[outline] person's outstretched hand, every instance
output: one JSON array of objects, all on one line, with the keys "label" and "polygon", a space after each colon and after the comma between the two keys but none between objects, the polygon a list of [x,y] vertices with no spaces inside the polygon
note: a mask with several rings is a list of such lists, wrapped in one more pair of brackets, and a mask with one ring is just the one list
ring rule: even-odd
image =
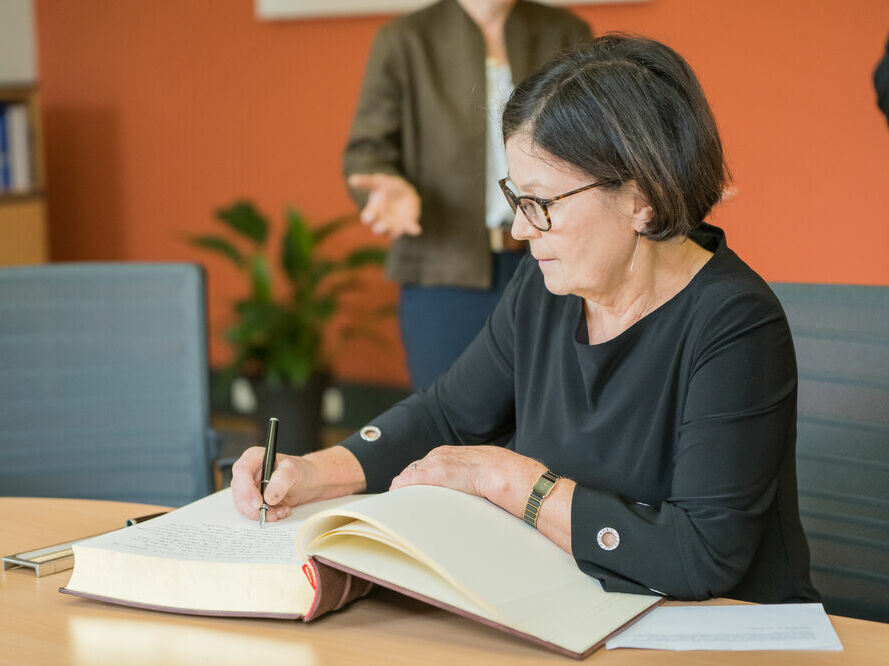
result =
[{"label": "person's outstretched hand", "polygon": [[361,223],[369,226],[373,232],[394,239],[404,234],[416,236],[422,232],[419,222],[421,205],[420,198],[413,186],[400,176],[378,173],[371,174],[354,174],[349,177],[348,183],[352,188],[369,192],[369,199],[360,214]]}]

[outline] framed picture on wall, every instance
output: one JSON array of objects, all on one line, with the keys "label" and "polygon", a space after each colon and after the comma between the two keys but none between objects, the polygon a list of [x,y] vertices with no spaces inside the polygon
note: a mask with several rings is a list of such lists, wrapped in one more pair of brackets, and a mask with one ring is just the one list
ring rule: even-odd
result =
[{"label": "framed picture on wall", "polygon": [[[260,20],[278,20],[333,16],[389,14],[411,11],[432,3],[433,0],[255,0],[255,13]],[[537,0],[546,4],[559,5],[575,5],[638,2],[646,2],[650,0]]]}]

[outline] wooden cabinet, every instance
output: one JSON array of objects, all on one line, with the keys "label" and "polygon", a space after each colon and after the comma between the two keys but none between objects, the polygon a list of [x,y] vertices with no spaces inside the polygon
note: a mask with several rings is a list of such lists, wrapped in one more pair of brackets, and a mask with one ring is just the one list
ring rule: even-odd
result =
[{"label": "wooden cabinet", "polygon": [[[0,83],[0,114],[15,105],[23,105],[27,121],[26,141],[28,173],[27,186],[13,189],[1,185],[4,181],[0,179],[0,266],[7,265],[40,263],[47,260],[48,248],[42,125],[39,94],[36,86],[5,86]],[[13,140],[8,121],[6,143],[7,149]]]}]

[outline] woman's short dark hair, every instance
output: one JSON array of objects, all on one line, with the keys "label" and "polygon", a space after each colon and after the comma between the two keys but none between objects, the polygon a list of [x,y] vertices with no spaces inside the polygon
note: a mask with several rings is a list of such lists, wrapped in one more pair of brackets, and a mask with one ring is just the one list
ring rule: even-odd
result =
[{"label": "woman's short dark hair", "polygon": [[700,224],[719,199],[729,176],[715,120],[700,86],[690,66],[672,49],[654,40],[620,34],[607,34],[554,58],[515,88],[503,112],[503,140],[520,131],[529,131],[533,143],[598,180],[634,181],[655,213],[644,234],[655,241],[686,235]]}]

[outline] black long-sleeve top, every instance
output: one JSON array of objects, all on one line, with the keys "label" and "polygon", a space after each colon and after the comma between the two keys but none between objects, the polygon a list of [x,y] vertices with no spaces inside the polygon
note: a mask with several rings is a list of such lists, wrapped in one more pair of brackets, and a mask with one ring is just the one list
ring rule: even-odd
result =
[{"label": "black long-sleeve top", "polygon": [[[581,297],[551,295],[533,258],[525,258],[485,326],[457,362],[426,391],[412,395],[372,421],[383,434],[372,443],[356,434],[343,443],[361,462],[370,492],[383,491],[403,468],[438,445],[498,443],[543,463],[553,471],[576,481],[571,514],[572,550],[579,567],[612,591],[648,593],[653,590],[682,599],[700,599],[721,596],[768,603],[819,599],[809,579],[809,554],[798,513],[795,464],[796,370],[793,344],[783,310],[766,283],[727,248],[722,230],[705,224],[692,237],[714,255],[682,291],[615,338],[600,344],[589,345]],[[618,531],[619,547],[606,551],[596,537],[605,526]]]}]

